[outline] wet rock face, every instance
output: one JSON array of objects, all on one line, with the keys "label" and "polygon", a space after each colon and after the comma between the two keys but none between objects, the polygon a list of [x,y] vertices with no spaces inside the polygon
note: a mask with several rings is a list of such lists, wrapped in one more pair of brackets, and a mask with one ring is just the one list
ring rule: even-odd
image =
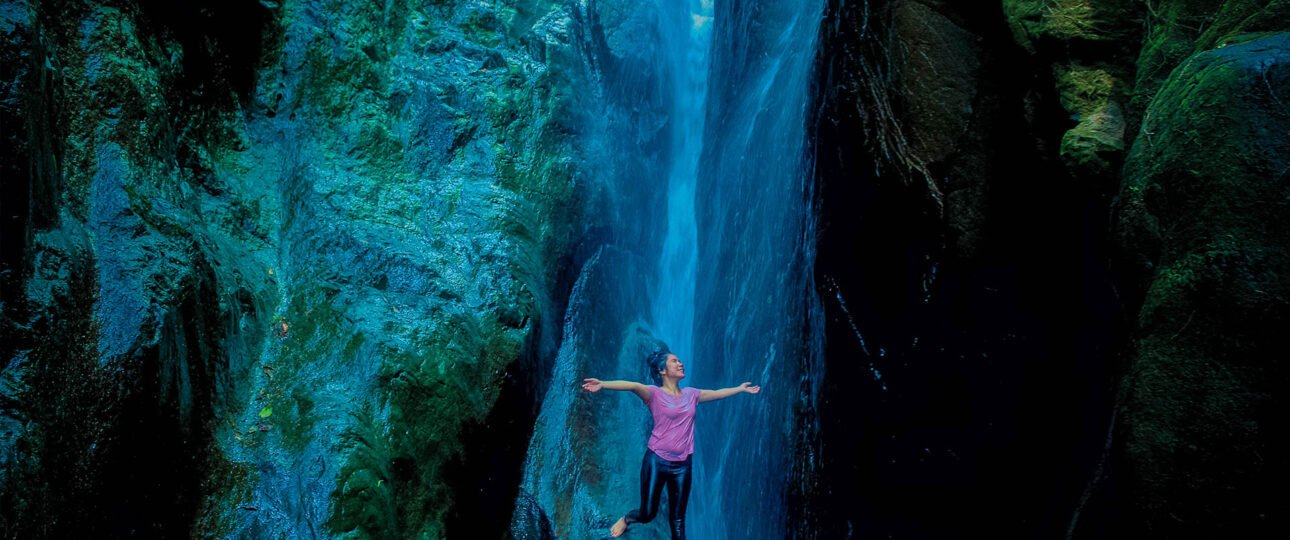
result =
[{"label": "wet rock face", "polygon": [[1139,320],[1141,334],[1132,348],[1122,445],[1130,480],[1129,497],[1138,512],[1135,523],[1142,531],[1164,538],[1206,533],[1257,537],[1286,526],[1277,513],[1286,501],[1277,484],[1285,476],[1287,431],[1276,410],[1287,383],[1280,336],[1290,309],[1290,285],[1284,276],[1290,262],[1285,205],[1290,179],[1285,173],[1290,164],[1290,112],[1282,95],[1290,91],[1290,33],[1248,39],[1191,56],[1165,81],[1151,103],[1125,169],[1119,227],[1124,246],[1148,277]]},{"label": "wet rock face", "polygon": [[[516,538],[536,540],[549,537],[580,539],[599,538],[621,516],[640,505],[638,472],[649,432],[650,418],[644,403],[631,392],[613,391],[587,392],[578,387],[583,377],[623,378],[650,383],[644,357],[661,346],[641,317],[648,311],[646,260],[624,250],[606,246],[584,264],[570,299],[563,341],[552,371],[553,384],[542,404],[524,467],[524,476],[510,531]],[[662,517],[649,524],[633,524],[633,534],[646,538],[664,538],[667,534]]]},{"label": "wet rock face", "polygon": [[[231,246],[246,234],[231,216],[246,202],[245,193],[217,195],[202,189],[204,147],[198,140],[219,131],[219,122],[193,117],[177,64],[181,50],[159,34],[171,31],[133,4],[5,3],[6,31],[10,29],[5,68],[18,70],[10,82],[5,134],[6,204],[5,244],[12,234],[21,250],[4,253],[4,415],[3,522],[7,534],[19,536],[121,535],[131,531],[151,535],[184,534],[196,513],[212,438],[208,425],[227,404],[244,373],[245,355],[259,339],[255,296],[266,284],[234,277],[245,251]],[[218,78],[209,84],[220,105],[229,104],[231,89]],[[171,122],[174,117],[192,119],[186,126]]]},{"label": "wet rock face", "polygon": [[[581,210],[570,180],[576,156],[565,123],[576,109],[571,79],[580,71],[564,11],[548,2],[282,2],[6,3],[0,6],[5,191],[3,260],[4,362],[0,480],[5,504],[0,523],[11,534],[304,535],[443,536],[454,503],[480,513],[507,513],[514,498],[472,496],[482,466],[463,455],[462,431],[485,420],[504,392],[526,393],[543,368],[518,363],[553,347],[559,305],[551,299]],[[475,435],[477,445],[526,439],[529,426],[522,421],[493,436]],[[499,459],[513,464],[508,489],[518,484],[523,445]]]}]

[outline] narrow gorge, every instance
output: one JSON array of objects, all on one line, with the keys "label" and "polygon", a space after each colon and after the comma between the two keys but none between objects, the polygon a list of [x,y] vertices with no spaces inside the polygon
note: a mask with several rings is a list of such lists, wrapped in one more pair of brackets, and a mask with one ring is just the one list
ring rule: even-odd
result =
[{"label": "narrow gorge", "polygon": [[[640,465],[651,417],[631,393],[582,391],[584,377],[651,382],[645,356],[665,345],[686,363],[684,386],[715,389],[752,381],[762,392],[698,406],[687,530],[690,538],[1265,538],[1286,534],[1287,425],[1279,419],[1289,386],[1277,344],[1290,312],[1290,3],[1282,0],[655,0],[0,0],[0,535],[9,538],[607,538],[612,523],[640,502]],[[626,538],[670,538],[661,519],[631,526]]]}]

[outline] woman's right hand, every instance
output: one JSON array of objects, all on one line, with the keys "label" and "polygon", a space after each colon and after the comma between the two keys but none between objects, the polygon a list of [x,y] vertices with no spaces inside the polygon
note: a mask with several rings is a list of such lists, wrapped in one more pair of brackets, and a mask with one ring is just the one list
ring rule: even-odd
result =
[{"label": "woman's right hand", "polygon": [[602,383],[599,379],[591,378],[585,378],[582,387],[583,389],[593,393],[598,391],[602,389]]}]

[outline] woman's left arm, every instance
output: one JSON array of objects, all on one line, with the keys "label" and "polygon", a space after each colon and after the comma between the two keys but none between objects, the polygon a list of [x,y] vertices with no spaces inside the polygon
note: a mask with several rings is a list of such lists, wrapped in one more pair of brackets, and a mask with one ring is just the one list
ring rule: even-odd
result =
[{"label": "woman's left arm", "polygon": [[717,390],[700,390],[700,394],[698,400],[700,403],[714,400],[723,399],[741,393],[745,393],[756,394],[760,392],[760,386],[752,386],[750,382],[745,382],[739,386]]}]

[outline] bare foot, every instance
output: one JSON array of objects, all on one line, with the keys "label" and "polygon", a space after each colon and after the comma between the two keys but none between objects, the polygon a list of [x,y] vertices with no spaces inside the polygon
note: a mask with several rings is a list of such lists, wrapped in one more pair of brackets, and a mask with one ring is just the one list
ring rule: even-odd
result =
[{"label": "bare foot", "polygon": [[623,534],[627,528],[627,524],[625,516],[617,521],[611,528],[611,537],[617,538]]}]

